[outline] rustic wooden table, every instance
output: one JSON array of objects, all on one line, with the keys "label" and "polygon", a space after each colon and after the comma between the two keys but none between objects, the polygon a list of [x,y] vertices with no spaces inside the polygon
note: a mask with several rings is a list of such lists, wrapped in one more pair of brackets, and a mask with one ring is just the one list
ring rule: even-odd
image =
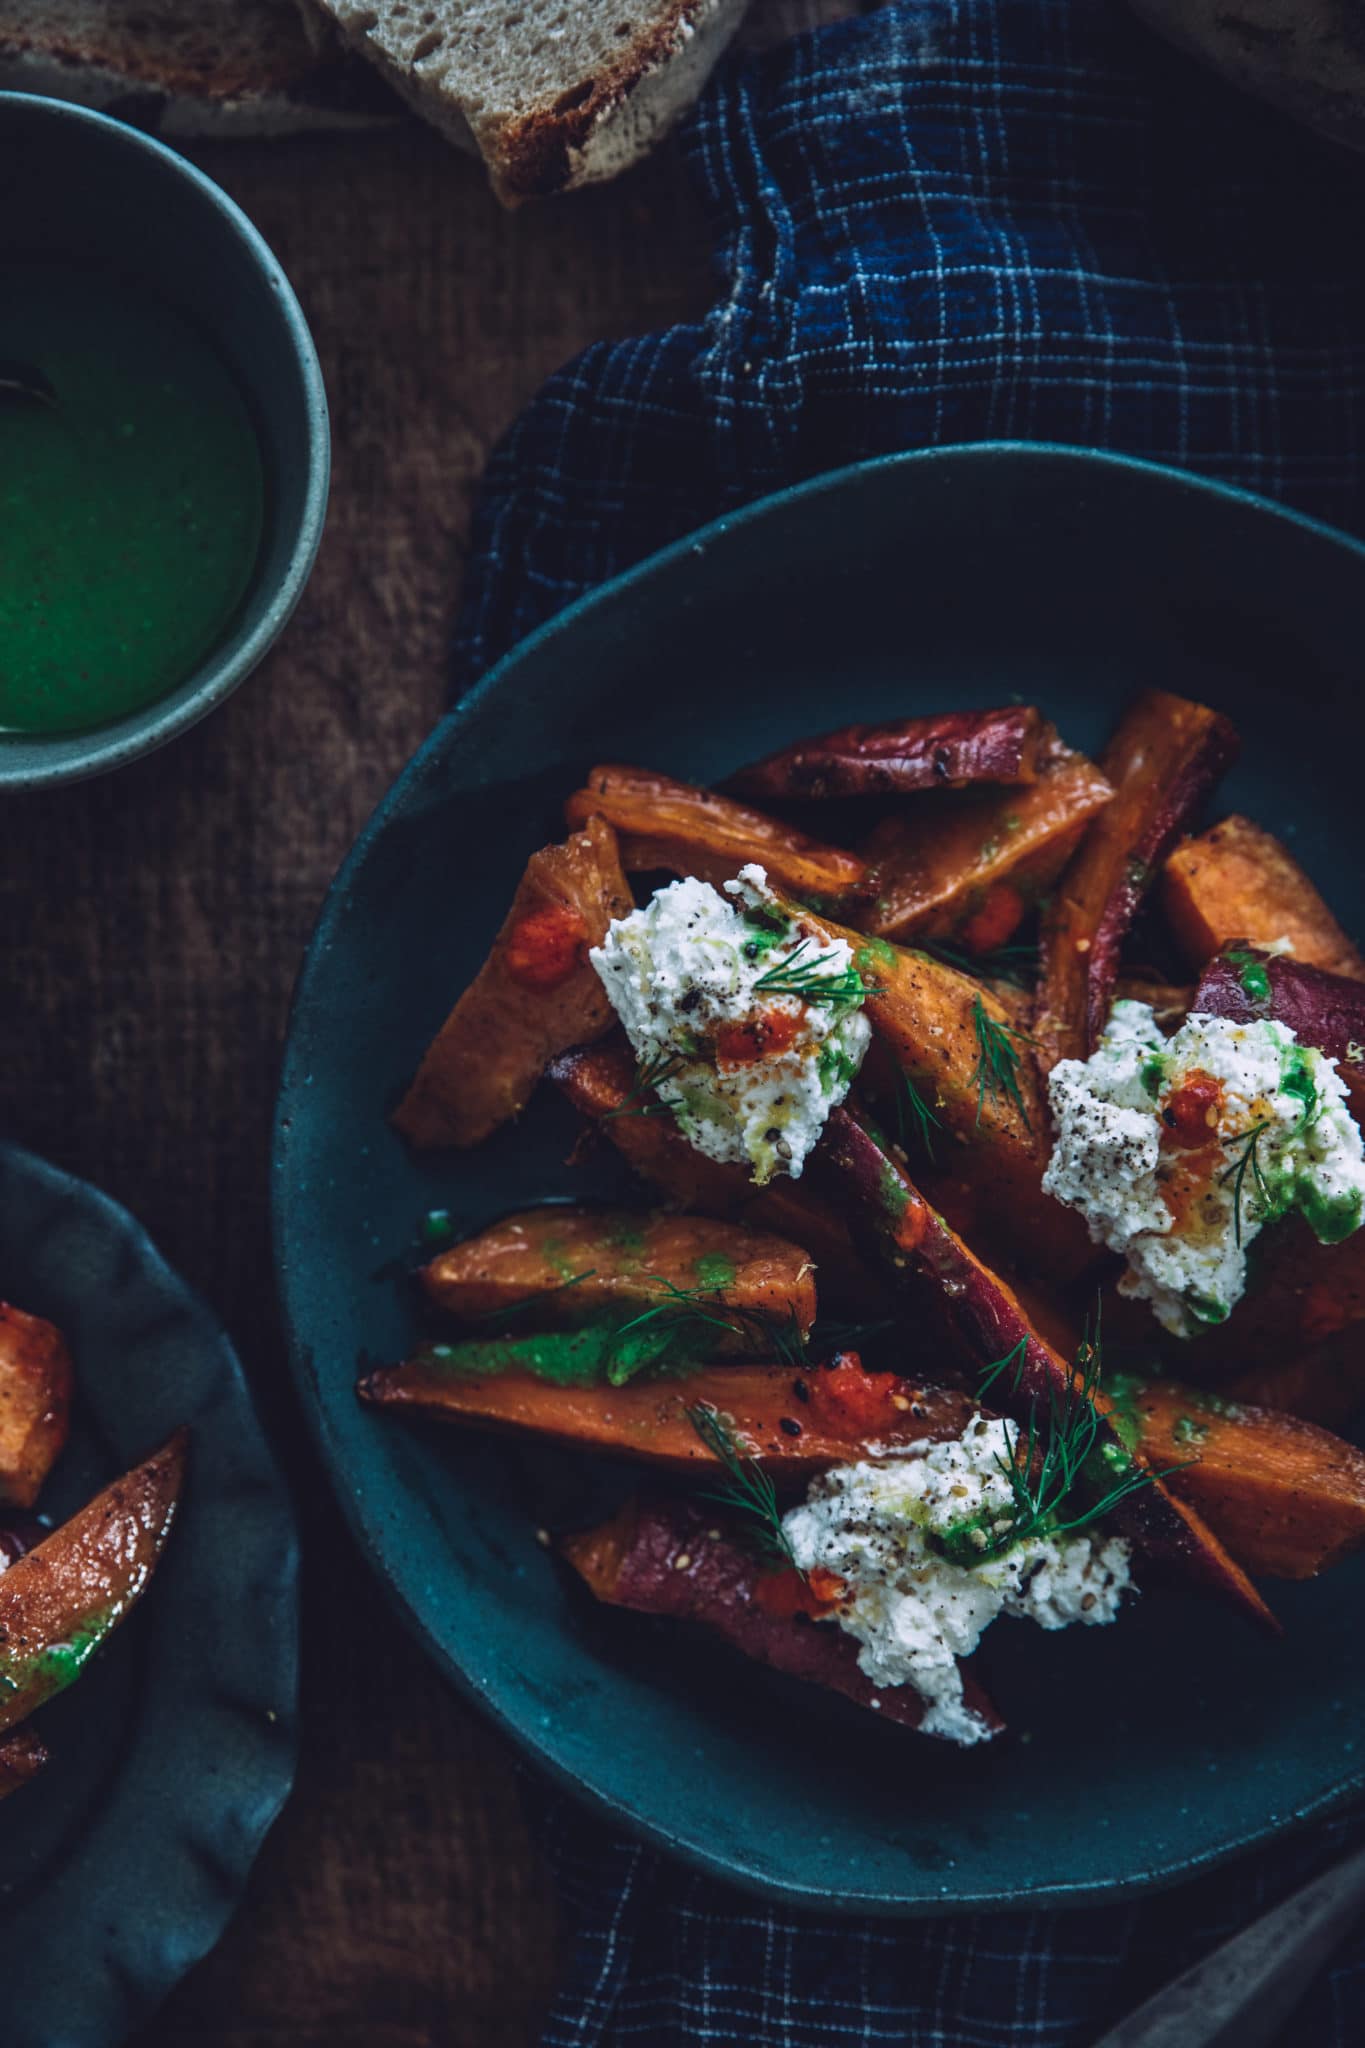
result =
[{"label": "rustic wooden table", "polygon": [[333,413],[334,476],[327,536],[303,605],[270,660],[222,712],[169,750],[116,777],[10,804],[0,882],[0,926],[7,944],[6,1125],[16,1138],[122,1199],[227,1321],[287,1459],[303,1513],[306,1557],[303,1753],[296,1795],[265,1849],[232,1932],[140,2036],[140,2048],[428,2048],[509,2048],[532,2040],[556,1963],[553,1894],[520,1816],[511,1758],[500,1738],[448,1692],[386,1609],[342,1526],[293,1406],[273,1299],[266,1211],[268,1127],[287,1003],[300,954],[331,876],[366,816],[441,711],[471,503],[491,443],[549,372],[591,339],[653,327],[696,310],[707,295],[707,247],[680,164],[670,151],[611,188],[509,218],[491,200],[479,169],[416,124],[378,135],[215,146],[193,152],[257,222],[293,279],[318,342]]}]

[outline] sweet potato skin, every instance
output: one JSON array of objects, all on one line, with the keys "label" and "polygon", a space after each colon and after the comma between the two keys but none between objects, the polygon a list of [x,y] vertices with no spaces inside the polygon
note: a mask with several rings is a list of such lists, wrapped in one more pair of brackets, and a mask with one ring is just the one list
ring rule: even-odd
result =
[{"label": "sweet potato skin", "polygon": [[760,799],[817,799],[955,788],[974,783],[1029,784],[1036,778],[1044,728],[1036,707],[1009,707],[993,710],[949,712],[874,725],[859,724],[799,742],[737,772],[725,786],[737,794]]},{"label": "sweet potato skin", "polygon": [[1035,1028],[1043,1064],[1048,1069],[1061,1058],[1088,1058],[1104,1028],[1117,973],[1120,949],[1138,907],[1164,857],[1237,752],[1236,734],[1228,719],[1210,709],[1160,690],[1143,692],[1127,709],[1099,764],[1116,793],[1111,803],[1096,816],[1057,886],[1043,924],[1041,977]]},{"label": "sweet potato skin", "polygon": [[1206,964],[1194,997],[1195,1010],[1246,1024],[1270,1017],[1294,1030],[1300,1043],[1314,1047],[1336,1060],[1350,1095],[1350,1109],[1357,1122],[1365,1122],[1365,983],[1285,956],[1270,956],[1236,941]]},{"label": "sweet potato skin", "polygon": [[575,826],[595,815],[608,819],[620,835],[623,863],[632,872],[661,868],[720,885],[750,861],[763,865],[771,883],[802,897],[813,896],[837,902],[852,900],[867,890],[869,879],[866,863],[856,854],[822,844],[782,822],[716,793],[646,770],[615,764],[594,766],[585,786],[567,799],[566,817]]},{"label": "sweet potato skin", "polygon": [[[910,1687],[876,1689],[858,1668],[856,1642],[832,1623],[814,1623],[802,1615],[771,1612],[761,1602],[762,1569],[740,1540],[717,1519],[717,1510],[685,1502],[646,1499],[633,1504],[612,1522],[561,1544],[561,1551],[599,1601],[700,1624],[757,1662],[840,1693],[864,1708],[877,1704],[879,1719],[917,1728],[925,1710],[919,1695]],[[965,1700],[994,1733],[1004,1725],[968,1670],[963,1671]]]},{"label": "sweet potato skin", "polygon": [[1237,940],[1264,948],[1287,938],[1295,961],[1357,980],[1365,980],[1365,958],[1342,929],[1307,874],[1279,840],[1246,817],[1233,815],[1174,849],[1162,871],[1161,900],[1166,919],[1188,965],[1198,974],[1219,950]]},{"label": "sweet potato skin", "polygon": [[6,1732],[75,1678],[89,1653],[116,1627],[144,1591],[170,1532],[184,1476],[188,1435],[182,1430],[157,1452],[95,1497],[85,1508],[0,1573],[0,1735]]},{"label": "sweet potato skin", "polygon": [[[940,1303],[968,1361],[979,1371],[1019,1350],[1015,1368],[997,1382],[992,1398],[1027,1421],[1034,1403],[1072,1397],[1077,1373],[1031,1325],[1017,1297],[925,1201],[894,1152],[883,1147],[845,1106],[833,1111],[815,1158],[865,1225],[869,1246],[892,1277],[921,1297],[926,1284]],[[1279,1626],[1244,1572],[1187,1504],[1173,1497],[1159,1478],[1120,1503],[1111,1519],[1153,1561],[1207,1587],[1272,1632]],[[1145,1464],[1140,1450],[1130,1454],[1112,1420],[1112,1405],[1101,1391],[1093,1402],[1100,1424],[1097,1448]]]},{"label": "sweet potato skin", "polygon": [[[656,1307],[671,1287],[684,1291],[704,1290],[705,1303],[794,1324],[804,1336],[816,1316],[814,1269],[806,1251],[776,1236],[708,1218],[578,1209],[555,1204],[516,1213],[437,1256],[421,1273],[427,1297],[450,1315],[496,1328],[499,1316],[516,1307],[516,1329],[575,1327],[602,1317],[629,1318]],[[716,1329],[717,1355],[754,1355],[755,1333]]]},{"label": "sweet potato skin", "polygon": [[27,1729],[13,1732],[0,1742],[0,1800],[28,1783],[49,1760],[49,1753],[37,1736]]},{"label": "sweet potato skin", "polygon": [[587,952],[604,939],[609,923],[633,908],[614,833],[601,818],[591,818],[563,844],[547,847],[532,855],[490,954],[427,1050],[414,1081],[393,1117],[394,1126],[417,1148],[474,1146],[523,1108],[550,1057],[571,1045],[590,1041],[610,1027],[614,1014]]},{"label": "sweet potato skin", "polygon": [[67,1439],[73,1388],[73,1366],[62,1334],[50,1323],[0,1302],[0,1504],[25,1509],[33,1506],[43,1483]]},{"label": "sweet potato skin", "polygon": [[[565,1387],[522,1372],[475,1379],[443,1368],[440,1360],[423,1353],[399,1366],[377,1369],[358,1382],[361,1399],[378,1406],[421,1413],[457,1424],[546,1439],[567,1447],[641,1460],[670,1474],[696,1479],[714,1460],[687,1416],[698,1403],[716,1408],[743,1454],[758,1460],[780,1486],[797,1485],[831,1466],[867,1455],[869,1430],[819,1398],[820,1367],[796,1372],[788,1365],[732,1363],[704,1367],[680,1380],[634,1380],[623,1386]],[[892,1447],[959,1434],[976,1410],[966,1393],[881,1375],[886,1382],[886,1414],[875,1424],[875,1442]],[[790,1434],[783,1422],[798,1424],[799,1434]]]},{"label": "sweet potato skin", "polygon": [[1253,1575],[1297,1579],[1313,1577],[1365,1545],[1365,1453],[1307,1420],[1268,1408],[1228,1402],[1165,1378],[1127,1385],[1121,1396],[1122,1411],[1138,1426],[1143,1454],[1156,1469],[1166,1469],[1169,1488],[1194,1507],[1235,1558]]},{"label": "sweet potato skin", "polygon": [[1033,783],[1023,788],[966,792],[900,808],[882,820],[859,848],[877,873],[877,896],[860,920],[868,931],[888,939],[911,941],[916,938],[954,939],[970,952],[988,952],[1007,943],[1032,905],[1049,890],[1075,850],[1089,823],[1114,794],[1102,772],[1083,756],[1064,746],[1049,726]]}]

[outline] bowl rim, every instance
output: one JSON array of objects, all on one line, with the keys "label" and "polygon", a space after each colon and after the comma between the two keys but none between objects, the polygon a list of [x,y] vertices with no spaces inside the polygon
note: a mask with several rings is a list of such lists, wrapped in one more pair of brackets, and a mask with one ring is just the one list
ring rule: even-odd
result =
[{"label": "bowl rim", "polygon": [[107,725],[68,735],[0,734],[0,789],[36,789],[82,780],[119,768],[166,744],[221,704],[259,664],[295,610],[315,562],[324,528],[330,479],[331,455],[327,398],[316,346],[297,297],[272,249],[241,207],[201,169],[157,138],[99,111],[40,94],[0,91],[0,137],[12,112],[100,133],[103,146],[151,161],[160,175],[181,180],[241,244],[277,308],[301,378],[308,462],[303,499],[285,564],[255,625],[233,649],[209,653],[171,693]]},{"label": "bowl rim", "polygon": [[1352,1766],[1330,1787],[1265,1824],[1227,1831],[1192,1854],[1175,1853],[1097,1887],[1081,1880],[1051,1883],[1026,1894],[998,1885],[946,1898],[861,1892],[853,1881],[835,1896],[794,1873],[780,1879],[728,1852],[681,1840],[660,1820],[549,1751],[500,1699],[489,1694],[465,1668],[414,1588],[418,1573],[395,1541],[382,1539],[360,1490],[346,1480],[312,1348],[303,1340],[297,1311],[294,1098],[311,1063],[304,1039],[306,999],[350,910],[353,883],[392,820],[420,796],[465,722],[521,664],[585,614],[613,605],[672,566],[786,507],[834,498],[861,476],[1025,460],[1069,468],[1082,478],[1098,469],[1135,473],[1174,491],[1267,515],[1365,564],[1365,540],[1253,490],[1152,459],[1060,441],[994,438],[893,451],[817,473],[721,513],[572,600],[513,644],[446,710],[379,799],[333,876],[301,959],[284,1032],[271,1134],[270,1209],[273,1275],[292,1377],[307,1428],[347,1527],[399,1621],[456,1693],[512,1744],[541,1780],[647,1847],[665,1851],[682,1865],[768,1904],[842,1917],[875,1914],[889,1920],[931,1919],[956,1914],[1099,1907],[1170,1888],[1275,1841],[1291,1837],[1365,1793],[1365,1765]]}]

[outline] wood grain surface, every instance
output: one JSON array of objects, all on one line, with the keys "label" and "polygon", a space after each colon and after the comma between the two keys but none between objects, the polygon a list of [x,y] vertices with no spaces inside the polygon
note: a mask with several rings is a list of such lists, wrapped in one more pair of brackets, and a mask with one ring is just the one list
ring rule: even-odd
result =
[{"label": "wood grain surface", "polygon": [[[7,959],[3,1112],[9,1134],[126,1202],[177,1267],[216,1305],[236,1341],[297,1488],[305,1529],[304,1753],[295,1796],[264,1850],[234,1927],[137,2039],[150,2048],[520,2048],[534,2039],[557,1964],[553,1890],[521,1816],[512,1759],[501,1739],[449,1693],[388,1613],[341,1524],[294,1407],[272,1293],[266,1195],[269,1121],[287,1006],[299,957],[331,877],[366,816],[441,711],[472,496],[492,442],[549,372],[587,343],[693,316],[709,299],[709,247],[687,179],[671,146],[617,184],[509,216],[490,198],[480,169],[416,124],[375,135],[216,145],[189,152],[255,219],[292,278],[319,345],[333,415],[334,483],[320,562],[297,615],[267,663],[221,712],[164,752],[110,779],[7,801],[0,918]],[[834,0],[787,0],[760,15],[761,32],[844,9]]]}]

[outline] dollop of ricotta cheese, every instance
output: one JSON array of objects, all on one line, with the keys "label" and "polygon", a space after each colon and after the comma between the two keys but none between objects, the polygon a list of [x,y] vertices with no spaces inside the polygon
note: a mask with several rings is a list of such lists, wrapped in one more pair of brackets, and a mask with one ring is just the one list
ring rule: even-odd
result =
[{"label": "dollop of ricotta cheese", "polygon": [[1148,1301],[1163,1327],[1184,1337],[1225,1319],[1246,1290],[1248,1245],[1267,1223],[1296,1208],[1323,1242],[1338,1242],[1365,1220],[1365,1151],[1335,1060],[1298,1043],[1293,1029],[1271,1019],[1246,1024],[1195,1012],[1170,1039],[1163,1038],[1149,1005],[1119,1000],[1091,1058],[1058,1062],[1048,1082],[1055,1141],[1043,1182],[1044,1190],[1085,1215],[1092,1238],[1127,1257],[1120,1292]]},{"label": "dollop of ricotta cheese", "polygon": [[750,863],[720,891],[691,877],[659,889],[647,906],[611,923],[602,944],[589,955],[642,1067],[692,1145],[712,1159],[747,1163],[759,1185],[781,1172],[798,1178],[832,1108],[843,1100],[871,1041],[860,978],[848,943],[805,936],[771,891],[763,868]]},{"label": "dollop of ricotta cheese", "polygon": [[876,1686],[911,1685],[927,1703],[923,1729],[967,1746],[989,1738],[991,1731],[966,1703],[958,1659],[973,1653],[985,1628],[1001,1613],[1028,1618],[1047,1630],[1113,1622],[1131,1577],[1129,1545],[1094,1528],[1069,1534],[1035,1533],[972,1565],[949,1561],[935,1540],[956,1536],[984,1551],[1009,1537],[1012,1494],[1004,1463],[1013,1454],[1014,1432],[1002,1419],[976,1418],[957,1439],[914,1443],[895,1455],[836,1468],[814,1481],[805,1503],[787,1513],[783,1523],[797,1565],[836,1573],[849,1590],[834,1612],[838,1624],[860,1642],[858,1665]]}]

